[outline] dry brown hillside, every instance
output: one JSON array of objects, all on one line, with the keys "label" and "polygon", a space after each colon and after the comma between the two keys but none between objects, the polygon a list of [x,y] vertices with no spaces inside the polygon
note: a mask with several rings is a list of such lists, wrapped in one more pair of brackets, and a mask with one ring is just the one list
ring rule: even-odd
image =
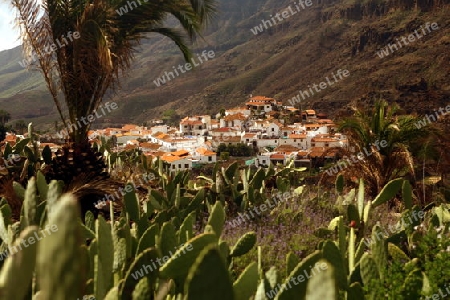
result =
[{"label": "dry brown hillside", "polygon": [[[307,105],[334,116],[346,111],[351,103],[369,103],[375,99],[382,97],[391,102],[397,102],[408,112],[424,114],[447,104],[450,97],[450,1],[401,0],[385,1],[333,1],[313,0],[311,7],[306,7],[278,24],[257,35],[252,34],[251,29],[278,12],[286,10],[294,2],[269,0],[223,0],[217,20],[205,34],[205,40],[194,45],[194,53],[200,53],[204,50],[212,50],[217,57],[204,63],[197,69],[183,74],[158,88],[152,81],[182,62],[180,53],[166,39],[154,38],[144,44],[127,78],[123,82],[123,89],[115,98],[120,107],[111,118],[117,122],[143,122],[155,117],[160,117],[166,110],[173,109],[180,115],[218,112],[219,108],[228,108],[242,103],[249,94],[259,94],[274,97],[285,102],[314,84],[318,85],[333,73],[340,69],[349,71],[350,75],[306,99]],[[16,103],[30,99],[29,92],[39,98],[36,102],[48,108],[32,117],[39,122],[49,122],[57,119],[51,104],[37,91],[42,85],[31,84],[29,89],[11,89],[11,85],[21,85],[21,80],[8,80],[8,95],[0,94],[0,106],[12,100]],[[437,24],[438,28],[382,58],[377,55],[377,51],[421,29],[427,22]],[[4,76],[22,72],[10,68],[6,71],[0,68],[0,87],[4,86]],[[23,105],[11,110],[13,117],[25,118]],[[11,90],[22,91],[13,96]]]}]

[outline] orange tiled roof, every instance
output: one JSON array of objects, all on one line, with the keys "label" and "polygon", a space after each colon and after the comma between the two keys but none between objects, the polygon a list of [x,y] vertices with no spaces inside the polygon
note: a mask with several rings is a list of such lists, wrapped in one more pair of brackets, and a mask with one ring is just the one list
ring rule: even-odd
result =
[{"label": "orange tiled roof", "polygon": [[290,134],[288,137],[288,138],[293,139],[304,139],[308,136],[305,134]]},{"label": "orange tiled roof", "polygon": [[181,156],[179,157],[189,155],[189,151],[181,149],[182,150],[180,150],[173,152],[169,153],[172,155],[179,156]]},{"label": "orange tiled roof", "polygon": [[183,120],[185,121],[181,121],[180,124],[185,125],[202,125],[203,123],[201,121],[197,120]]},{"label": "orange tiled roof", "polygon": [[125,146],[125,150],[130,150],[138,148],[137,147],[137,145],[132,144],[128,144]]},{"label": "orange tiled roof", "polygon": [[299,150],[300,150],[300,149],[291,145],[281,145],[274,149],[275,152],[295,152]]},{"label": "orange tiled roof", "polygon": [[297,156],[302,157],[306,157],[307,156],[309,152],[307,151],[299,151],[297,154]]},{"label": "orange tiled roof", "polygon": [[253,102],[249,101],[250,102],[246,102],[246,105],[260,106],[264,106],[268,103],[262,102],[255,102],[257,101]]},{"label": "orange tiled roof", "polygon": [[144,142],[140,144],[140,147],[145,148],[152,149],[156,150],[160,148],[160,145],[155,143],[145,142]]},{"label": "orange tiled roof", "polygon": [[227,127],[220,127],[222,128],[213,129],[212,132],[231,132],[235,131],[234,129]]},{"label": "orange tiled roof", "polygon": [[[45,148],[43,147],[49,146],[50,148],[55,147],[59,147],[59,146],[53,143],[40,143],[40,147]],[[98,140],[91,140],[94,141],[98,142]]]},{"label": "orange tiled roof", "polygon": [[332,120],[328,119],[321,119],[317,120],[318,123],[323,124],[334,124],[334,122]]},{"label": "orange tiled roof", "polygon": [[339,140],[331,138],[312,138],[311,141],[314,142],[338,142]]},{"label": "orange tiled roof", "polygon": [[238,114],[231,114],[224,117],[225,122],[226,121],[241,120],[245,120],[248,118],[241,113],[236,113]]},{"label": "orange tiled roof", "polygon": [[269,98],[265,96],[254,96],[250,98],[251,100],[263,102],[271,102],[275,100],[274,98]]},{"label": "orange tiled roof", "polygon": [[167,162],[172,162],[177,161],[182,159],[182,158],[178,156],[168,155],[164,155],[160,158],[163,160]]},{"label": "orange tiled roof", "polygon": [[16,135],[12,134],[8,134],[7,136],[6,134],[5,141],[14,141],[15,143],[16,139]]},{"label": "orange tiled roof", "polygon": [[216,155],[216,153],[205,148],[199,148],[195,151],[198,153],[205,156],[211,156]]},{"label": "orange tiled roof", "polygon": [[132,124],[127,124],[123,126],[122,129],[123,130],[124,130],[128,131],[136,128],[139,126]]}]

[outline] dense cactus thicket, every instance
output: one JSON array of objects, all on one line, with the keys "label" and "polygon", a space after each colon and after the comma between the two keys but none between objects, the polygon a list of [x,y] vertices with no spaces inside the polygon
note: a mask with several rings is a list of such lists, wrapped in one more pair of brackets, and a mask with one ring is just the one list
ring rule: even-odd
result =
[{"label": "dense cactus thicket", "polygon": [[[312,253],[302,259],[290,252],[286,258],[286,273],[281,273],[274,267],[265,270],[262,263],[265,256],[257,242],[256,232],[249,231],[231,246],[223,237],[223,229],[229,213],[229,199],[244,194],[240,207],[247,209],[261,204],[267,194],[264,181],[270,171],[259,169],[251,176],[248,167],[240,169],[234,165],[216,170],[214,178],[200,178],[204,185],[192,184],[186,171],[173,175],[164,174],[162,162],[149,163],[143,158],[143,169],[154,174],[155,180],[146,200],[140,201],[131,182],[123,188],[128,191],[122,199],[123,205],[120,216],[114,216],[113,202],[109,203],[110,221],[89,211],[84,216],[80,215],[79,202],[73,194],[61,194],[64,182],[51,181],[48,185],[40,172],[29,180],[26,189],[16,184],[16,192],[23,201],[19,221],[11,220],[11,208],[5,198],[0,202],[0,232],[2,256],[0,274],[0,299],[239,299],[322,299],[403,299],[417,299],[439,293],[450,278],[450,239],[449,234],[450,206],[445,204],[423,211],[414,205],[411,187],[407,181],[400,179],[390,181],[372,202],[364,199],[364,183],[346,193],[345,184],[341,176],[336,179],[336,206],[341,215],[331,220],[327,228],[318,228],[317,234],[325,236]],[[389,232],[377,224],[370,229],[372,212],[399,194],[403,195],[404,211],[398,225]],[[249,263],[243,270],[236,272],[235,266],[237,258],[246,256],[255,246],[258,250],[258,259]],[[290,191],[290,171],[282,171],[277,178],[277,186],[284,191]],[[261,199],[247,197],[251,189],[258,195]],[[201,220],[206,211],[207,219]],[[234,180],[238,184],[226,184]],[[251,179],[247,182],[246,171]]]}]

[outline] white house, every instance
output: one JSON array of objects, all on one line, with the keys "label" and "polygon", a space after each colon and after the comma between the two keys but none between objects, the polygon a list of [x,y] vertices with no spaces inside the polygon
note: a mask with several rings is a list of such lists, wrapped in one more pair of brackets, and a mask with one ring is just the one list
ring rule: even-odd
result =
[{"label": "white house", "polygon": [[297,147],[301,149],[306,150],[308,147],[307,139],[307,135],[305,134],[290,134],[286,137],[280,138],[278,144],[279,145],[288,145]]},{"label": "white house", "polygon": [[262,114],[269,112],[273,110],[273,107],[278,105],[276,100],[274,98],[270,98],[263,96],[256,96],[252,97],[251,95],[250,100],[246,102],[246,107],[250,110],[254,112],[258,112]]},{"label": "white house", "polygon": [[268,155],[258,155],[255,160],[255,166],[257,167],[261,166],[266,167],[270,166],[270,156]]},{"label": "white house", "polygon": [[276,121],[271,121],[273,122],[267,122],[263,125],[266,129],[266,133],[268,137],[279,137],[281,132],[281,128],[284,126],[282,124]]},{"label": "white house", "polygon": [[184,134],[185,135],[203,135],[211,129],[211,117],[207,115],[203,115],[205,116],[199,116],[187,117],[181,120],[180,125],[180,130],[179,128],[180,133]]},{"label": "white house", "polygon": [[245,107],[238,107],[226,110],[225,113],[226,116],[236,114],[241,114],[247,116],[249,116],[251,112],[250,111],[247,107],[243,106]]},{"label": "white house", "polygon": [[197,148],[194,154],[194,158],[199,160],[198,161],[201,163],[213,163],[217,162],[217,154],[214,152],[202,147],[202,148]]},{"label": "white house", "polygon": [[162,160],[168,165],[168,169],[172,172],[182,171],[184,170],[188,170],[192,168],[192,160],[186,157],[181,157],[173,155],[168,154],[161,157]]},{"label": "white house", "polygon": [[221,128],[226,127],[234,128],[240,130],[246,130],[248,126],[246,122],[247,122],[247,116],[244,115],[240,113],[236,113],[238,114],[233,114],[225,116],[224,118],[220,119],[220,126]]}]

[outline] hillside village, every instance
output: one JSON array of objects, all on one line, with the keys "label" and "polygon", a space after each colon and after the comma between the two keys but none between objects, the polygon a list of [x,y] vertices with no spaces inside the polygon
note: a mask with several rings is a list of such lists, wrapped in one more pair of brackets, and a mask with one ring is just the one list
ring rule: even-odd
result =
[{"label": "hillside village", "polygon": [[[290,106],[284,106],[282,102],[263,96],[250,96],[242,106],[220,111],[214,118],[209,115],[188,116],[182,119],[178,128],[167,126],[160,120],[154,120],[152,126],[147,127],[130,124],[117,128],[108,128],[88,131],[90,142],[100,144],[103,136],[105,140],[113,139],[114,151],[137,149],[141,150],[145,155],[154,158],[159,157],[167,164],[169,169],[174,172],[216,162],[222,158],[217,153],[219,145],[229,146],[245,145],[254,149],[255,156],[245,158],[247,164],[266,166],[286,163],[293,160],[296,166],[316,167],[323,165],[324,160],[335,160],[337,153],[336,148],[347,146],[347,140],[344,135],[336,132],[336,125],[323,114],[317,113],[312,109],[303,110],[300,115],[300,109]],[[59,147],[58,143],[48,143],[41,142],[39,147],[49,146],[54,152]],[[8,134],[5,141],[14,145],[17,137],[12,134]]]}]

